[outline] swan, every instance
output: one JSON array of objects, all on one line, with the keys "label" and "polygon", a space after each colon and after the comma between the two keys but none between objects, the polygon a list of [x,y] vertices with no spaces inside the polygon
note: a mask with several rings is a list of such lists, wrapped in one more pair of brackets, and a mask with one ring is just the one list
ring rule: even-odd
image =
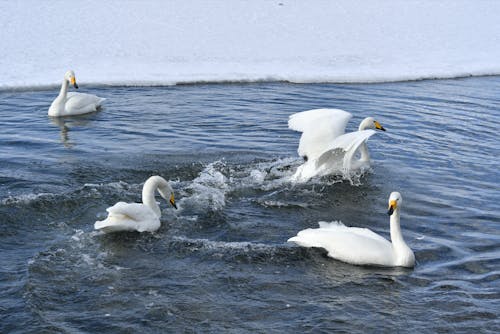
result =
[{"label": "swan", "polygon": [[[370,165],[370,157],[366,142],[377,130],[386,131],[384,127],[372,117],[367,117],[361,122],[357,131],[345,134],[345,128],[348,122],[352,118],[352,114],[340,109],[315,109],[293,114],[289,117],[288,125],[291,130],[302,132],[297,153],[306,161],[297,170],[293,176],[292,181],[304,182],[315,176],[321,176],[331,174],[341,174],[349,176],[353,172],[366,170]],[[356,152],[360,152],[360,158],[356,159]]]},{"label": "swan", "polygon": [[326,249],[330,257],[355,265],[371,265],[389,267],[401,266],[402,267],[414,267],[415,263],[415,259],[413,251],[408,247],[403,238],[400,227],[400,209],[402,202],[402,196],[397,192],[392,192],[389,197],[390,233],[392,243],[381,236],[366,228],[348,227],[339,222],[334,222],[330,223],[324,222],[319,223],[320,227],[315,229],[310,228],[301,231],[294,237],[288,239],[288,242],[293,242],[304,247],[320,247]]},{"label": "swan", "polygon": [[70,70],[65,73],[64,78],[59,95],[55,99],[52,103],[48,111],[48,115],[54,117],[62,116],[79,115],[96,111],[102,104],[105,100],[105,98],[101,98],[95,95],[83,93],[68,92],[68,87],[70,83],[76,88],[78,88],[74,72]]},{"label": "swan", "polygon": [[100,230],[106,233],[124,231],[153,232],[157,230],[161,225],[160,221],[161,211],[155,199],[155,191],[157,190],[164,199],[168,199],[172,206],[177,209],[174,197],[174,193],[169,183],[163,178],[159,176],[152,176],[146,180],[143,187],[142,194],[142,199],[143,203],[133,203],[117,202],[114,206],[107,208],[108,216],[104,221],[95,221],[94,228]]}]

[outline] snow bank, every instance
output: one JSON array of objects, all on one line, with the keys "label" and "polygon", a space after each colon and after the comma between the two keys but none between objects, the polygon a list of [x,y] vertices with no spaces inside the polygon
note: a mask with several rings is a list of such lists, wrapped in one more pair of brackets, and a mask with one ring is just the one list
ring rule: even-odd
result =
[{"label": "snow bank", "polygon": [[75,70],[79,83],[108,84],[155,85],[198,82],[247,81],[336,82],[374,82],[500,74],[500,1],[292,1],[288,0],[218,1],[189,0],[167,1],[110,1],[78,2],[58,1],[48,2],[38,1],[0,2],[0,88],[58,85],[67,69]]}]

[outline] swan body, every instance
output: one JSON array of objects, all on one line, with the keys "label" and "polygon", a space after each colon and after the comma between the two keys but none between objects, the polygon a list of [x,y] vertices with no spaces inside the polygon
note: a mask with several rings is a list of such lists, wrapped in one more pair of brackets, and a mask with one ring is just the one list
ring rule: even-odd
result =
[{"label": "swan body", "polygon": [[161,211],[155,199],[155,191],[158,191],[162,197],[168,200],[172,206],[176,207],[173,190],[168,182],[160,176],[152,176],[144,184],[142,192],[142,199],[143,203],[131,203],[119,202],[107,209],[108,216],[104,221],[95,221],[94,228],[107,233],[125,231],[152,232],[156,231],[161,225],[160,221]]},{"label": "swan body", "polygon": [[68,92],[68,87],[70,83],[76,88],[78,88],[74,72],[70,70],[65,73],[64,78],[59,95],[56,98],[52,103],[48,111],[48,115],[53,117],[77,115],[85,114],[96,111],[102,104],[105,100],[105,98],[101,98],[95,95],[83,93]]},{"label": "swan body", "polygon": [[313,229],[311,228],[300,231],[296,236],[289,239],[288,242],[293,242],[303,247],[318,247],[323,248],[328,251],[328,256],[344,262],[356,265],[371,265],[389,267],[414,267],[415,263],[415,259],[413,251],[408,247],[403,238],[400,227],[400,207],[402,203],[402,197],[397,191],[390,194],[389,203],[390,227],[391,242],[379,235],[366,228],[348,227],[339,222],[334,222],[330,223],[324,222],[319,223],[319,228]]},{"label": "swan body", "polygon": [[[357,131],[345,134],[345,128],[352,115],[345,111],[338,109],[314,109],[290,115],[288,124],[290,129],[302,132],[297,153],[304,158],[305,162],[297,170],[291,180],[295,181],[304,182],[313,177],[340,173],[345,175],[369,168],[370,164],[370,157],[366,143],[376,130],[386,131],[379,123],[371,117],[365,118],[360,124]],[[358,151],[360,155],[359,159],[356,158]]]}]

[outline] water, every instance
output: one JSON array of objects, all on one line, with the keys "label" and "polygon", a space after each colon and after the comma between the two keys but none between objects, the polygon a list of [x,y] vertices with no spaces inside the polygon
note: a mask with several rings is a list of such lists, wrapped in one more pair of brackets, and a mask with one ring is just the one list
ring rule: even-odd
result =
[{"label": "water", "polygon": [[[499,210],[500,184],[498,132],[500,76],[465,79],[357,85],[321,84],[298,85],[277,83],[198,85],[159,87],[82,87],[108,99],[102,112],[55,121],[45,115],[57,89],[1,92],[0,171],[1,333],[134,332],[327,332],[335,330],[350,332],[500,332]],[[286,181],[301,163],[296,151],[300,134],[287,129],[287,117],[294,112],[321,107],[343,108],[355,114],[348,127],[353,131],[365,116],[375,116],[388,131],[370,138],[369,145],[373,161],[373,171],[352,183],[330,177],[295,186]],[[287,244],[286,240],[304,228],[316,227],[318,221],[342,220],[346,225],[366,227],[388,237],[387,197],[395,189],[403,194],[402,227],[406,240],[415,253],[418,264],[414,269],[388,269],[352,266],[327,258],[324,251]],[[162,202],[162,227],[155,233],[102,235],[93,231],[93,222],[106,216],[105,208],[120,200],[139,202],[142,182],[155,173],[171,180],[180,210],[175,211]]]}]

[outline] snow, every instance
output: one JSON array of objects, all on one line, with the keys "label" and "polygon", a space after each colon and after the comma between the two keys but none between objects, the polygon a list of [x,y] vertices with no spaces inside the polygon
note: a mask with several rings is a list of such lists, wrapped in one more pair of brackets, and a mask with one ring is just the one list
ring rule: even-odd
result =
[{"label": "snow", "polygon": [[500,73],[500,1],[342,1],[294,1],[290,0],[216,1],[193,0],[109,1],[27,1],[0,1],[0,88],[51,86],[59,84],[66,69],[74,69],[80,84],[160,85],[181,83],[238,81],[287,81],[299,83],[318,82],[373,82],[411,80],[427,78],[449,78],[473,75],[495,75]]}]

